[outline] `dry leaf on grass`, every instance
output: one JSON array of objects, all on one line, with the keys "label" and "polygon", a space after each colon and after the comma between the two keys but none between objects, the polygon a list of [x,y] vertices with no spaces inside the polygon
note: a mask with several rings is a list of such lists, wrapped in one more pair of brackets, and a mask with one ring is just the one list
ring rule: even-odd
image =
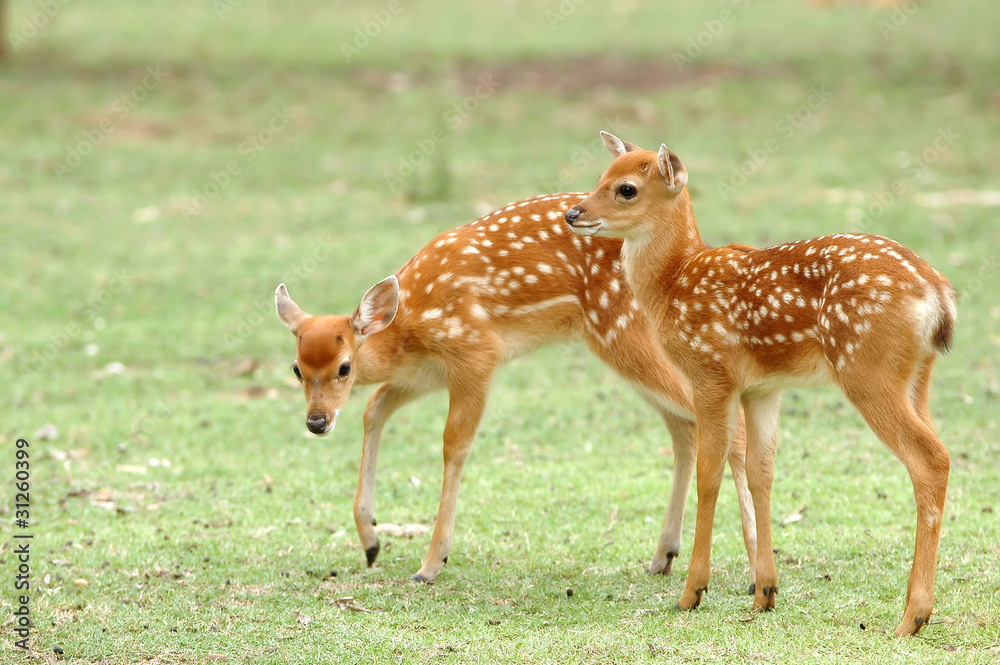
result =
[{"label": "dry leaf on grass", "polygon": [[238,391],[233,396],[240,401],[247,401],[259,399],[277,399],[280,394],[276,388],[260,385],[254,385]]},{"label": "dry leaf on grass", "polygon": [[371,611],[357,603],[352,596],[337,598],[333,603],[340,609],[345,609],[357,612],[362,612],[366,613]]},{"label": "dry leaf on grass", "polygon": [[786,527],[803,519],[804,519],[804,514],[806,511],[806,506],[802,506],[798,511],[787,516],[780,522],[780,527]]},{"label": "dry leaf on grass", "polygon": [[53,441],[59,439],[59,430],[56,425],[49,423],[39,428],[34,434],[34,439]]},{"label": "dry leaf on grass", "polygon": [[237,359],[230,367],[225,370],[226,374],[233,377],[252,375],[259,365],[258,360],[251,358],[244,358],[240,359]]},{"label": "dry leaf on grass", "polygon": [[411,524],[398,525],[394,524],[380,524],[375,527],[376,534],[384,535],[394,537],[402,537],[411,538],[418,535],[426,534],[430,529],[427,525]]}]

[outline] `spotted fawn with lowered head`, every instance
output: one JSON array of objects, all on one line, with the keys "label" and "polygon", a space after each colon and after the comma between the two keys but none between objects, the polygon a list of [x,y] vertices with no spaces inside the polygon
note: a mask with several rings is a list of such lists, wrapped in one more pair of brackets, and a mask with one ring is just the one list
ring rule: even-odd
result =
[{"label": "spotted fawn with lowered head", "polygon": [[937,356],[950,350],[956,313],[954,292],[949,281],[911,251],[888,238],[873,235],[837,234],[759,250],[738,244],[710,249],[701,239],[686,186],[688,175],[680,160],[663,145],[658,152],[642,150],[607,133],[601,135],[614,160],[593,193],[570,207],[565,220],[580,237],[622,238],[622,262],[626,279],[648,317],[663,351],[692,385],[697,447],[697,522],[689,576],[678,606],[683,609],[696,607],[708,585],[712,528],[718,488],[739,404],[745,413],[747,444],[746,467],[756,515],[757,539],[755,609],[773,609],[778,584],[772,545],[770,505],[781,389],[836,383],[885,445],[903,462],[911,476],[917,508],[916,542],[903,616],[895,634],[916,634],[927,622],[932,611],[935,567],[950,464],[949,455],[934,431],[929,410],[930,371]]},{"label": "spotted fawn with lowered head", "polygon": [[[305,391],[308,429],[319,436],[330,432],[354,384],[382,384],[372,393],[364,413],[364,440],[353,516],[370,567],[380,550],[375,526],[374,487],[377,454],[385,421],[400,407],[434,390],[449,391],[449,408],[443,438],[444,473],[440,504],[428,552],[414,579],[429,582],[438,575],[450,552],[461,473],[483,414],[492,377],[498,367],[513,358],[550,344],[582,339],[599,359],[628,381],[661,416],[672,437],[675,460],[672,490],[659,540],[648,571],[667,574],[680,547],[684,509],[696,461],[690,387],[666,361],[621,272],[619,240],[576,237],[562,220],[567,210],[586,194],[557,194],[516,202],[435,238],[394,274],[370,288],[352,316],[308,316],[291,300],[283,284],[275,293],[278,316],[297,337],[297,353],[293,369]],[[741,424],[735,428],[730,460],[738,494],[753,584],[755,544],[753,513],[744,467],[745,436]]]}]

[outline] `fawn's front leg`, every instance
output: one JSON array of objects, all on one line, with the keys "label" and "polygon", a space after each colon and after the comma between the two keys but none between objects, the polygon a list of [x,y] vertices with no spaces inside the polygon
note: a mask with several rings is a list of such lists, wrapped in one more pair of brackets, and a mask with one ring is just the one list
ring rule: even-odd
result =
[{"label": "fawn's front leg", "polygon": [[372,394],[368,401],[364,415],[364,437],[358,485],[354,503],[354,516],[360,542],[365,551],[368,568],[373,565],[381,547],[375,530],[374,497],[375,477],[378,453],[383,427],[390,416],[402,406],[422,395],[421,391],[386,383],[379,386]]},{"label": "fawn's front leg", "polygon": [[[656,550],[647,570],[651,574],[669,574],[679,550],[684,510],[689,488],[695,470],[697,454],[693,423],[667,412],[661,412],[672,437],[675,465],[671,495],[666,516]],[[740,510],[743,535],[749,563],[750,595],[754,593],[756,576],[757,542],[753,501],[749,490],[745,465],[746,439],[742,418],[739,418],[728,455],[728,459],[733,475]]]},{"label": "fawn's front leg", "polygon": [[444,469],[441,499],[428,553],[413,579],[420,582],[432,582],[440,572],[450,553],[460,481],[464,465],[470,451],[485,407],[489,384],[489,377],[465,376],[449,379],[449,411],[444,432],[444,445],[443,449]]},{"label": "fawn's front leg", "polygon": [[715,508],[729,450],[735,415],[735,404],[732,399],[711,401],[695,393],[695,404],[697,455],[697,483],[698,501],[694,542],[690,567],[684,591],[676,607],[684,610],[696,608],[700,604],[703,593],[707,591],[710,574],[711,547]]}]

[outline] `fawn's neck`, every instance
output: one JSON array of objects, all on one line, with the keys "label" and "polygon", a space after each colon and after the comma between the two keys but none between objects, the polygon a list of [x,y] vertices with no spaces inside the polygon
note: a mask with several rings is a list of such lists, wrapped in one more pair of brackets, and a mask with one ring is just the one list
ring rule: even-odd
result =
[{"label": "fawn's neck", "polygon": [[359,385],[368,385],[385,382],[392,379],[398,367],[398,358],[402,352],[402,316],[397,315],[397,319],[384,330],[368,336],[355,353],[354,361],[357,373],[355,382]]},{"label": "fawn's neck", "polygon": [[639,304],[648,312],[657,315],[665,303],[664,292],[672,284],[683,265],[689,258],[707,248],[700,236],[693,213],[690,198],[686,189],[675,200],[674,204],[664,210],[662,214],[648,225],[649,233],[638,237],[625,239],[622,249],[622,263],[626,276]]}]

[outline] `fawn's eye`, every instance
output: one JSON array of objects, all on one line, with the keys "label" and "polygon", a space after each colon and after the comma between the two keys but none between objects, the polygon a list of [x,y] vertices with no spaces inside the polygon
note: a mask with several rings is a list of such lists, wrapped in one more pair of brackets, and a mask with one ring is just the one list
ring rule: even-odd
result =
[{"label": "fawn's eye", "polygon": [[339,374],[339,377],[346,377],[351,371],[351,365],[349,362],[345,362],[340,366],[338,374]]},{"label": "fawn's eye", "polygon": [[300,380],[302,380],[302,374],[301,374],[299,366],[297,364],[293,364],[291,368],[296,377]]},{"label": "fawn's eye", "polygon": [[626,183],[620,186],[618,190],[618,194],[622,197],[626,199],[634,198],[637,194],[637,190],[635,186]]}]

